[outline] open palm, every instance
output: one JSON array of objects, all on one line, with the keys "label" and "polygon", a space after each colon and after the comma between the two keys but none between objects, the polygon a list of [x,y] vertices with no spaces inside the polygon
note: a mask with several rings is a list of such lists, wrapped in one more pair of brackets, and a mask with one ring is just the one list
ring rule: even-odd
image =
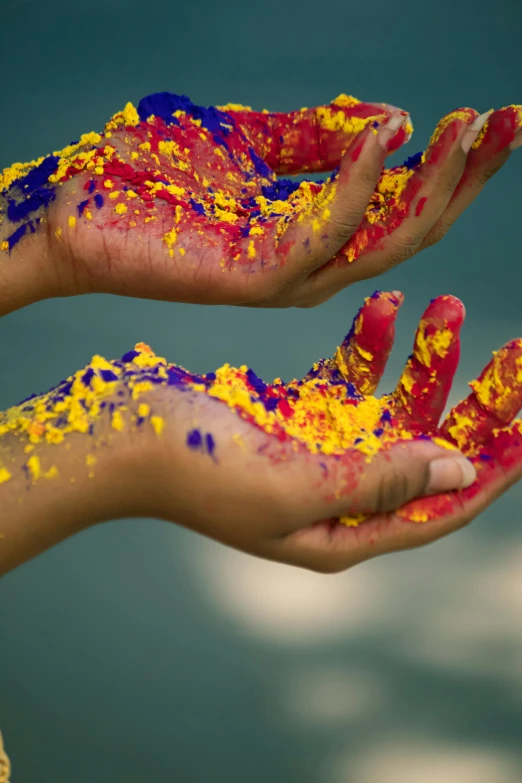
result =
[{"label": "open palm", "polygon": [[[440,120],[425,154],[411,157],[404,165],[383,171],[384,158],[410,137],[409,115],[386,104],[367,104],[342,95],[328,106],[288,113],[255,112],[236,106],[204,109],[183,96],[160,93],[142,100],[136,110],[130,103],[107,124],[103,134],[86,134],[79,143],[35,163],[5,171],[2,179],[8,230],[4,227],[4,248],[15,254],[32,233],[45,234],[58,294],[98,291],[159,299],[262,306],[309,306],[321,302],[354,281],[380,273],[439,239],[477,194],[488,177],[503,164],[522,124],[522,108],[510,107],[478,119],[474,109],[460,109]],[[323,183],[277,179],[278,174],[327,171],[339,169]]]},{"label": "open palm", "polygon": [[[147,403],[167,421],[161,445],[161,463],[154,473],[150,513],[191,526],[226,543],[259,555],[321,570],[338,570],[384,552],[426,543],[467,523],[521,476],[522,446],[519,421],[514,420],[522,401],[522,340],[513,341],[497,352],[473,386],[473,394],[456,406],[440,424],[459,357],[459,334],[465,311],[460,301],[450,296],[437,297],[428,307],[419,325],[413,350],[394,393],[373,397],[394,341],[394,322],[403,297],[395,292],[375,295],[367,300],[333,359],[319,361],[301,381],[265,383],[248,367],[234,368],[228,365],[200,377],[159,362],[158,372],[167,382],[157,381]],[[147,358],[147,369],[126,370],[137,384],[157,359]]]}]

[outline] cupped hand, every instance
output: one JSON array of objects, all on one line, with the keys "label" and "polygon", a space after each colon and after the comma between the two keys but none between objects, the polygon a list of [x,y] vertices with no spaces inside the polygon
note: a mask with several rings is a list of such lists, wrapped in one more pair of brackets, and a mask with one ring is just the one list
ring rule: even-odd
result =
[{"label": "cupped hand", "polygon": [[472,393],[440,422],[459,357],[459,332],[465,315],[461,302],[447,295],[432,301],[419,324],[413,349],[394,393],[374,396],[393,343],[395,318],[403,297],[395,291],[368,298],[334,357],[317,363],[301,381],[264,383],[250,368],[225,365],[214,372],[198,376],[155,355],[144,343],[113,362],[96,355],[89,364],[45,394],[31,397],[0,415],[0,492],[2,503],[0,571],[10,568],[85,526],[116,517],[151,516],[177,522],[220,541],[256,555],[322,571],[336,571],[385,552],[426,543],[467,523],[520,476],[522,464],[521,422],[513,420],[522,402],[522,340],[513,341],[500,350],[472,386]]},{"label": "cupped hand", "polygon": [[[43,297],[95,291],[178,301],[280,307],[317,305],[354,281],[377,275],[440,239],[518,143],[522,127],[522,107],[512,106],[484,116],[471,109],[456,110],[439,121],[426,152],[409,158],[404,165],[383,171],[385,156],[410,138],[411,127],[407,113],[386,104],[369,104],[341,95],[330,105],[288,113],[257,112],[237,106],[204,109],[184,97],[160,92],[141,101],[136,110],[131,104],[111,119],[102,134],[88,133],[75,145],[31,164],[20,164],[5,170],[0,182],[0,236],[7,266],[34,248]],[[276,175],[334,170],[324,183],[278,179]]]},{"label": "cupped hand", "polygon": [[420,322],[412,352],[394,393],[377,398],[373,396],[393,344],[394,321],[403,296],[393,293],[376,294],[367,300],[334,358],[317,363],[302,381],[265,383],[249,369],[225,367],[201,377],[172,367],[169,385],[158,383],[148,402],[166,423],[161,438],[155,440],[147,493],[151,514],[177,522],[256,555],[322,571],[338,571],[382,553],[421,545],[464,526],[521,476],[522,456],[520,422],[513,419],[522,403],[522,340],[513,341],[497,352],[478,380],[472,383],[473,392],[440,422],[459,358],[459,334],[465,313],[460,301],[447,295],[433,300]]}]

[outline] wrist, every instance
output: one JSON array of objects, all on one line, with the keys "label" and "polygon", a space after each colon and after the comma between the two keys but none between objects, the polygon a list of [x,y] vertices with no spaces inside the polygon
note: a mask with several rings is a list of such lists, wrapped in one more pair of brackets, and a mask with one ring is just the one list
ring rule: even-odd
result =
[{"label": "wrist", "polygon": [[51,263],[45,220],[41,221],[33,233],[27,227],[21,241],[13,241],[13,237],[23,224],[15,225],[2,215],[2,204],[0,204],[0,317],[37,301],[62,294],[57,281],[57,276]]}]

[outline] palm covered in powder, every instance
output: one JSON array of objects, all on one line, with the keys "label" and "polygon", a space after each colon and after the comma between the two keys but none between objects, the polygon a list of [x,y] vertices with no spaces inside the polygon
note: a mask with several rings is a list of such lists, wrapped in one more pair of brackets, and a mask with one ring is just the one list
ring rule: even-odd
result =
[{"label": "palm covered in powder", "polygon": [[[201,377],[184,375],[181,384],[197,391],[180,420],[191,420],[190,430],[180,430],[166,405],[166,431],[153,513],[207,533],[224,542],[259,555],[320,570],[338,570],[386,551],[419,545],[452,531],[469,521],[521,476],[522,460],[520,422],[514,420],[522,401],[522,340],[513,341],[500,350],[472,386],[474,391],[439,423],[459,359],[459,331],[465,315],[461,301],[447,295],[433,300],[421,320],[411,355],[395,391],[380,398],[373,397],[393,343],[395,319],[402,300],[401,294],[376,294],[367,300],[334,358],[318,362],[301,381],[265,383],[247,368],[225,367]],[[476,481],[469,464],[453,449],[458,448],[476,468]],[[173,463],[182,473],[173,479]],[[164,491],[169,481],[175,495]],[[150,408],[159,405],[155,394]]]},{"label": "palm covered in powder", "polygon": [[[459,357],[459,331],[464,317],[463,304],[449,295],[433,300],[421,320],[411,355],[394,393],[373,397],[393,343],[395,318],[403,297],[399,293],[375,294],[367,300],[333,359],[319,361],[301,381],[264,383],[250,368],[225,366],[204,375],[195,375],[157,356],[143,343],[116,361],[107,361],[100,356],[46,394],[29,398],[0,416],[0,484],[15,508],[23,490],[25,516],[47,514],[47,536],[26,544],[34,552],[92,521],[133,515],[166,518],[254,554],[319,570],[339,570],[384,552],[428,542],[468,522],[522,474],[521,422],[513,420],[522,402],[522,340],[513,341],[497,352],[478,380],[472,383],[473,392],[439,424]],[[56,527],[56,492],[60,497],[62,526]],[[10,557],[17,563],[16,547]]]},{"label": "palm covered in powder", "polygon": [[[160,92],[115,115],[102,134],[86,134],[78,144],[34,164],[6,170],[1,181],[7,206],[3,228],[4,248],[16,254],[29,240],[31,229],[46,237],[48,266],[46,295],[100,291],[159,299],[264,306],[307,306],[319,303],[355,280],[376,275],[440,238],[478,192],[487,178],[506,160],[522,121],[522,108],[510,106],[491,115],[475,149],[468,150],[480,129],[470,127],[478,113],[468,108],[451,113],[439,123],[425,154],[414,156],[403,166],[383,171],[384,158],[410,137],[409,115],[384,104],[366,104],[343,95],[327,106],[287,114],[250,111],[238,106],[204,109],[182,97]],[[324,183],[280,181],[275,175],[332,170],[339,165],[341,169]]]}]

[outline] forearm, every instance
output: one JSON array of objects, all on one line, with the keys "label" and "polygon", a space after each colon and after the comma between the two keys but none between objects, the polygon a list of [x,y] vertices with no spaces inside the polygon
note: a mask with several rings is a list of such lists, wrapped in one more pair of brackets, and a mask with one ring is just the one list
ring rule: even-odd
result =
[{"label": "forearm", "polygon": [[96,458],[88,449],[85,436],[78,434],[65,444],[39,443],[28,453],[27,448],[32,445],[10,436],[3,436],[0,442],[0,505],[0,575],[94,523],[132,514],[132,503],[124,503],[128,483],[125,473],[126,459],[118,445],[106,443],[103,448],[96,450]]},{"label": "forearm", "polygon": [[39,224],[33,233],[30,229],[26,229],[23,242],[13,242],[12,236],[16,233],[16,227],[6,218],[6,200],[0,196],[0,264],[0,317],[42,299],[60,295],[61,291],[57,278],[53,260],[50,255],[46,235],[45,214],[41,210]]},{"label": "forearm", "polygon": [[[120,517],[145,515],[152,510],[147,501],[147,487],[154,486],[155,461],[154,448],[157,436],[150,422],[150,415],[141,416],[148,409],[138,393],[133,395],[126,378],[114,376],[114,381],[103,380],[109,371],[98,356],[90,364],[46,394],[31,398],[0,415],[0,573],[3,573],[91,524]],[[123,376],[121,368],[114,368]]]}]

